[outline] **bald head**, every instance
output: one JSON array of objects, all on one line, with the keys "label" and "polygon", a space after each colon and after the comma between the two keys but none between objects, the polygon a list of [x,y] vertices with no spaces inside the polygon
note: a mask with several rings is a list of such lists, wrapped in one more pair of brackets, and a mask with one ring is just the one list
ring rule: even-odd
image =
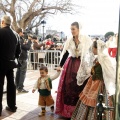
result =
[{"label": "bald head", "polygon": [[10,16],[5,15],[5,17],[4,15],[1,19],[1,27],[4,27],[12,25],[11,24],[11,20]]}]

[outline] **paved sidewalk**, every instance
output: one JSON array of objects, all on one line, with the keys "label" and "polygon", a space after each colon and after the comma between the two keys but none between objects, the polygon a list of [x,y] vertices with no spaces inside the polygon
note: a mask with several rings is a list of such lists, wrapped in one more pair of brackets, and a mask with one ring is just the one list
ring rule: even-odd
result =
[{"label": "paved sidewalk", "polygon": [[[3,106],[2,117],[1,115],[0,120],[66,120],[61,117],[55,114],[51,114],[50,110],[51,109],[47,108],[47,112],[45,116],[43,117],[38,117],[39,112],[41,111],[40,107],[38,107],[38,101],[39,93],[37,91],[34,93],[32,93],[32,89],[35,82],[39,76],[39,71],[27,71],[27,74],[25,82],[25,89],[30,91],[28,92],[30,93],[17,93],[17,106],[18,108],[16,113],[12,113],[5,110],[6,104],[7,106],[6,99],[6,94],[4,94],[3,99]],[[55,80],[51,83],[53,84],[52,95],[55,101],[56,97],[56,93],[55,91],[56,91],[58,86],[59,78]],[[49,74],[53,74],[56,72],[54,71],[49,71]]]}]

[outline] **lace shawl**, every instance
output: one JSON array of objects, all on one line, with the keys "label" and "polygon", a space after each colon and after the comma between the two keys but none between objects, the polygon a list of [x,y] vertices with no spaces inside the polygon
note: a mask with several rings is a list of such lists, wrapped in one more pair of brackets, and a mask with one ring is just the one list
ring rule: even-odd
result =
[{"label": "lace shawl", "polygon": [[[92,47],[91,47],[93,42],[92,41],[88,36],[80,35],[79,38],[82,49],[80,50],[82,50],[81,53],[81,58],[80,56],[81,61],[80,66],[78,70],[76,78],[77,78],[77,83],[79,86],[82,85],[85,80],[90,76],[91,70],[93,63],[93,62],[95,58],[92,52]],[[63,51],[61,55],[61,60],[63,56],[65,54],[66,50],[70,50],[69,49],[70,42],[74,39],[73,38],[69,38],[71,39],[68,39],[65,43]]]}]

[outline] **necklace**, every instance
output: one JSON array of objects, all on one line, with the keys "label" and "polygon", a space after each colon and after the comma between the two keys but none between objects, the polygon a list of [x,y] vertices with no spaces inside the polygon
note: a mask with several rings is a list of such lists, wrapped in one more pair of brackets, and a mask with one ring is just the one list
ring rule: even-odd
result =
[{"label": "necklace", "polygon": [[80,43],[79,39],[77,43],[74,38],[74,41],[76,49],[75,50],[76,56],[78,59],[78,55],[79,49],[78,51],[78,46]]}]

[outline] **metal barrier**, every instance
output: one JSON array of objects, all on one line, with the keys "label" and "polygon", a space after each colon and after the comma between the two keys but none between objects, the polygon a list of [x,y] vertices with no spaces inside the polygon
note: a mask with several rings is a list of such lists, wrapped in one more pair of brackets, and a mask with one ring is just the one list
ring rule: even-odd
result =
[{"label": "metal barrier", "polygon": [[114,107],[110,107],[108,104],[107,100],[109,100],[108,96],[107,99],[105,102],[107,102],[107,106],[103,106],[103,100],[104,102],[103,94],[99,94],[98,97],[98,103],[96,109],[97,107],[97,120],[102,120],[102,116],[104,115],[104,111],[106,111],[106,120],[110,120],[111,118],[110,119],[111,114],[110,116],[110,111],[114,111],[116,109]]},{"label": "metal barrier", "polygon": [[54,68],[52,67],[55,67],[59,65],[60,58],[61,52],[62,51],[56,50],[33,50],[35,51],[30,51],[28,54],[28,69],[30,70],[34,70],[38,69],[38,67],[42,64],[52,69]]}]

